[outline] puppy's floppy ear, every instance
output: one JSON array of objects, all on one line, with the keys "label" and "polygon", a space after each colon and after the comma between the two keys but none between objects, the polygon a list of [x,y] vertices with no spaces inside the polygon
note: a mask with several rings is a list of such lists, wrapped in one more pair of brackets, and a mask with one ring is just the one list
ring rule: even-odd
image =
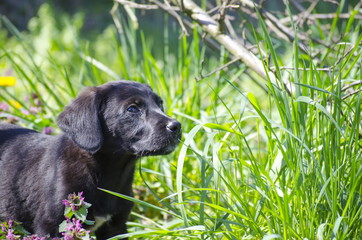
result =
[{"label": "puppy's floppy ear", "polygon": [[96,87],[87,87],[70,103],[58,117],[58,125],[77,145],[91,153],[97,152],[101,147],[103,143],[103,137],[102,130],[99,117],[100,97],[97,91]]}]

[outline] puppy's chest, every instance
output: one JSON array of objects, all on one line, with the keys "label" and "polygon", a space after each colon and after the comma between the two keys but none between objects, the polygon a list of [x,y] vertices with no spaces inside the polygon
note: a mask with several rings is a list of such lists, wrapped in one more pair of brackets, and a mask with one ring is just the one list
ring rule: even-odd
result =
[{"label": "puppy's chest", "polygon": [[111,219],[111,215],[109,214],[105,215],[99,216],[95,216],[95,224],[93,226],[89,227],[89,230],[92,232],[94,232],[105,223]]},{"label": "puppy's chest", "polygon": [[98,172],[98,187],[113,191],[124,194],[131,194],[132,185],[134,173],[135,165],[136,160],[127,161],[123,162],[124,159],[121,159],[116,162],[111,163],[100,166],[100,172]]}]

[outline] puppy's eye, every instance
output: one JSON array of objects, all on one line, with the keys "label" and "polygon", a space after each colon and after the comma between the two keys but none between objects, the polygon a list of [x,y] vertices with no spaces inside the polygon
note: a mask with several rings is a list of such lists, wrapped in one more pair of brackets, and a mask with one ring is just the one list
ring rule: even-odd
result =
[{"label": "puppy's eye", "polygon": [[127,111],[133,113],[138,113],[140,111],[139,108],[138,108],[135,106],[131,106],[127,108]]},{"label": "puppy's eye", "polygon": [[158,105],[163,112],[164,110],[163,102],[161,99],[158,103]]}]

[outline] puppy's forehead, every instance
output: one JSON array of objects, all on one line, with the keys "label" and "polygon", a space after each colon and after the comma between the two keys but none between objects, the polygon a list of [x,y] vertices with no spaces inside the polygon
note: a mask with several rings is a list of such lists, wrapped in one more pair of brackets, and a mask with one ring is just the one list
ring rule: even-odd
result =
[{"label": "puppy's forehead", "polygon": [[144,98],[159,99],[158,95],[153,92],[150,86],[136,82],[130,81],[113,81],[99,86],[99,88],[103,90],[101,91],[106,94],[110,97],[114,97],[124,99],[126,99],[134,97],[140,97]]}]

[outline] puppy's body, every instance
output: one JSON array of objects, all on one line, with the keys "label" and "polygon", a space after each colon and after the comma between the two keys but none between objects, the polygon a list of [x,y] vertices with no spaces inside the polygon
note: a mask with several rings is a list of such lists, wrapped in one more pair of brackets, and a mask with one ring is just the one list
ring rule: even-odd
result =
[{"label": "puppy's body", "polygon": [[[25,228],[34,231],[40,235],[50,234],[54,236],[57,231],[57,224],[62,221],[64,208],[61,204],[62,199],[65,199],[71,188],[75,192],[95,188],[97,179],[94,172],[97,168],[97,164],[91,158],[88,153],[74,146],[73,142],[63,134],[58,136],[52,137],[48,136],[29,130],[6,124],[0,124],[0,150],[1,154],[0,165],[0,215],[3,220],[11,219],[15,219],[23,223]],[[70,159],[66,156],[72,156]]]},{"label": "puppy's body", "polygon": [[166,154],[173,150],[178,143],[180,135],[180,124],[163,113],[159,101],[159,97],[153,93],[149,87],[133,82],[119,81],[87,89],[80,94],[61,114],[58,119],[59,126],[65,133],[55,136],[47,136],[34,131],[8,124],[0,124],[0,220],[14,219],[23,223],[26,229],[35,234],[57,236],[58,226],[63,220],[64,207],[61,202],[72,192],[83,192],[86,200],[92,204],[88,218],[111,215],[111,218],[96,231],[97,239],[105,239],[127,231],[125,223],[132,207],[132,203],[97,190],[100,187],[131,196],[134,167],[136,159],[142,156]]}]

